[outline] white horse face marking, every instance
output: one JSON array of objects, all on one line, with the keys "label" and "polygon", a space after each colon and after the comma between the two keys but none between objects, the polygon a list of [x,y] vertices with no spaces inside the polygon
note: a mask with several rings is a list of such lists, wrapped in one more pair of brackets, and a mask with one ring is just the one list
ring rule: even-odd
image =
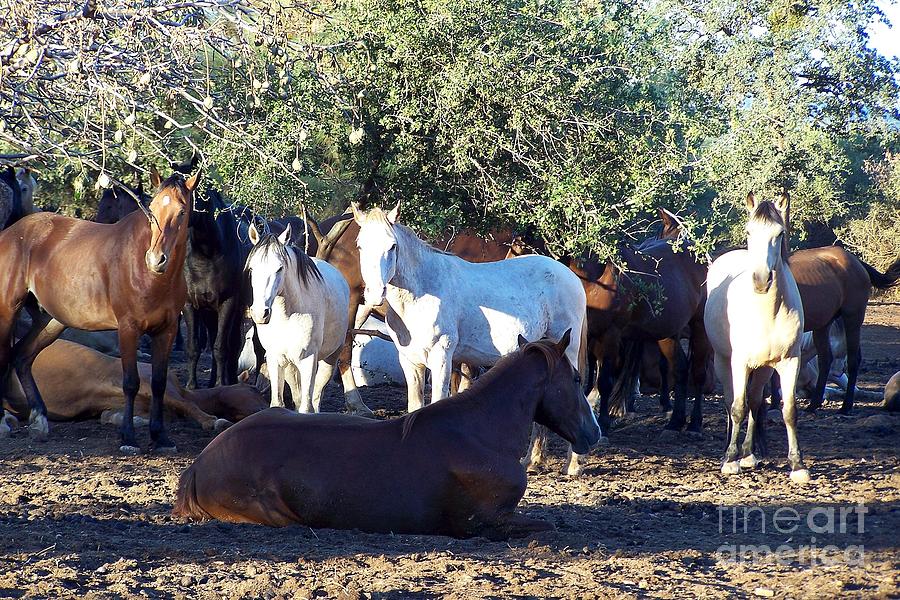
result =
[{"label": "white horse face marking", "polygon": [[764,294],[768,292],[774,280],[775,271],[782,259],[782,238],[784,234],[784,228],[780,225],[751,219],[747,225],[747,248],[750,267],[755,291],[760,294]]},{"label": "white horse face marking", "polygon": [[357,241],[359,250],[361,273],[365,285],[364,296],[365,303],[370,306],[376,306],[382,303],[385,298],[387,285],[393,278],[396,272],[397,262],[397,241],[392,226],[387,222],[367,221],[360,224],[360,230]]},{"label": "white horse face marking", "polygon": [[285,264],[274,250],[268,249],[257,253],[252,257],[248,267],[253,300],[250,309],[252,320],[258,324],[267,324],[271,318],[272,306],[275,299],[281,292],[284,279]]}]

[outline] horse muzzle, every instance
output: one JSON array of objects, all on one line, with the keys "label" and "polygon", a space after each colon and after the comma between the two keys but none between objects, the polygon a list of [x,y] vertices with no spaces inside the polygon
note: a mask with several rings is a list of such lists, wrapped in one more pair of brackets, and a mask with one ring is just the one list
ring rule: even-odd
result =
[{"label": "horse muzzle", "polygon": [[585,454],[589,452],[591,448],[597,444],[602,436],[602,431],[594,418],[583,423],[580,431],[576,438],[572,443],[572,449],[575,454]]},{"label": "horse muzzle", "polygon": [[768,292],[774,280],[774,271],[770,270],[762,271],[758,270],[753,272],[752,276],[754,291],[759,294],[764,294]]},{"label": "horse muzzle", "polygon": [[364,301],[366,305],[372,307],[379,306],[385,300],[386,292],[386,286],[381,288],[380,292],[376,292],[373,288],[366,287],[364,291]]},{"label": "horse muzzle", "polygon": [[169,262],[168,255],[165,253],[158,253],[148,250],[145,255],[145,261],[149,270],[156,274],[164,274],[168,266]]},{"label": "horse muzzle", "polygon": [[251,316],[254,323],[262,325],[268,324],[271,318],[271,308],[265,307],[261,309],[251,309]]}]

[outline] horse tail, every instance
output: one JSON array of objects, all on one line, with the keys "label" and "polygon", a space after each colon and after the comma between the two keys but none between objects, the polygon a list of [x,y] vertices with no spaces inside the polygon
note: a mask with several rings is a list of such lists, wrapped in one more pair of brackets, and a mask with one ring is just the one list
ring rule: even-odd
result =
[{"label": "horse tail", "polygon": [[885,289],[895,286],[900,278],[900,257],[888,267],[885,273],[881,273],[872,266],[860,259],[860,262],[867,272],[872,283],[877,289]]},{"label": "horse tail", "polygon": [[179,480],[176,501],[172,513],[174,516],[183,517],[193,520],[206,520],[212,518],[200,505],[197,499],[196,490],[196,475],[195,466],[191,465],[188,469],[183,472]]},{"label": "horse tail", "polygon": [[624,416],[632,403],[635,386],[639,375],[644,342],[637,340],[624,340],[620,347],[620,355],[623,359],[611,393],[609,403],[611,416],[619,417]]}]

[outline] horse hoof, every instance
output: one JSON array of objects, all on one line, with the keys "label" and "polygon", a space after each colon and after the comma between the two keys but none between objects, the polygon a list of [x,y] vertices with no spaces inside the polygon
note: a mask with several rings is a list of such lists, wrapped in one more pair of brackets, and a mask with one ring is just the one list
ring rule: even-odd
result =
[{"label": "horse hoof", "polygon": [[29,436],[38,441],[43,442],[47,441],[49,434],[49,425],[45,416],[41,415],[33,419],[29,425]]},{"label": "horse hoof", "polygon": [[124,454],[132,456],[141,454],[140,448],[130,445],[121,445],[119,451]]},{"label": "horse hoof", "polygon": [[740,468],[747,468],[752,469],[758,466],[760,461],[753,455],[755,454],[751,454],[742,458],[739,462]]},{"label": "horse hoof", "polygon": [[227,420],[219,418],[214,421],[213,427],[213,431],[217,433],[221,432],[230,427],[233,423]]},{"label": "horse hoof", "polygon": [[794,483],[800,485],[805,485],[810,482],[810,477],[809,473],[807,469],[798,469],[790,473],[790,480]]},{"label": "horse hoof", "polygon": [[705,438],[701,428],[688,428],[684,433],[690,438],[697,440]]},{"label": "horse hoof", "polygon": [[605,436],[602,436],[598,439],[597,444],[599,446],[608,446],[610,443],[609,438]]},{"label": "horse hoof", "polygon": [[563,474],[570,477],[579,477],[582,473],[582,468],[580,464],[575,466],[567,465],[562,471]]},{"label": "horse hoof", "polygon": [[169,446],[155,446],[152,451],[157,454],[177,454],[177,448],[174,444]]},{"label": "horse hoof", "polygon": [[351,414],[361,417],[366,418],[373,419],[377,419],[375,413],[366,407],[357,407],[351,409]]},{"label": "horse hoof", "polygon": [[678,434],[678,430],[671,428],[667,426],[659,432],[658,439],[662,441],[670,441],[675,440]]},{"label": "horse hoof", "polygon": [[722,465],[721,470],[722,474],[727,475],[734,475],[740,473],[740,465],[737,460],[731,462],[727,462]]}]

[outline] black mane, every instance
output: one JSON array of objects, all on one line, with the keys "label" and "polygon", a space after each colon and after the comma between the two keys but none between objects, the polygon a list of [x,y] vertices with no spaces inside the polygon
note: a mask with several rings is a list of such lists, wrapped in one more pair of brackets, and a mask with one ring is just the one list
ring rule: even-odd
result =
[{"label": "black mane", "polygon": [[311,277],[315,278],[321,281],[323,278],[321,273],[312,259],[307,254],[290,242],[285,245],[281,244],[277,237],[268,233],[262,235],[258,243],[254,245],[249,254],[244,269],[244,273],[248,274],[250,262],[256,254],[271,251],[275,253],[284,263],[289,260],[289,248],[296,254],[298,275],[305,286]]}]

